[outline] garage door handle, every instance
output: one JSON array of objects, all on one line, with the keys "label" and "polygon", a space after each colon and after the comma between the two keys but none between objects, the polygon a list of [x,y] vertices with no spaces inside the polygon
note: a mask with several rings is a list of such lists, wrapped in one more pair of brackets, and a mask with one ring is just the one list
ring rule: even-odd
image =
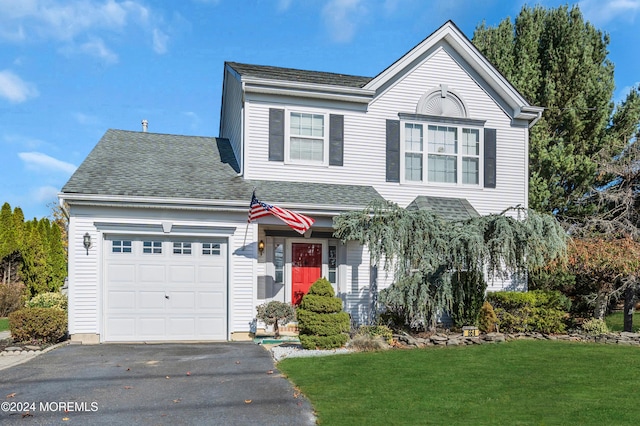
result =
[{"label": "garage door handle", "polygon": [[165,299],[169,299],[169,296],[167,295],[165,295]]}]

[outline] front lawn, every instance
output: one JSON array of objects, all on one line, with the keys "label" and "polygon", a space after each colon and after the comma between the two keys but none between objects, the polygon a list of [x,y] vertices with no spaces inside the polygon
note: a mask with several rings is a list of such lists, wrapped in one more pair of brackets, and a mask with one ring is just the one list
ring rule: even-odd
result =
[{"label": "front lawn", "polygon": [[638,424],[638,404],[637,391],[640,384],[640,348],[554,341],[516,341],[505,343],[474,346],[401,350],[310,358],[285,359],[277,365],[312,402],[321,424],[331,425],[378,424],[490,425],[567,424],[593,425],[614,424]]},{"label": "front lawn", "polygon": [[[624,325],[624,312],[615,312],[605,317],[606,323],[610,331],[623,331]],[[635,332],[640,332],[640,312],[635,312],[633,318],[633,326],[632,330]]]},{"label": "front lawn", "polygon": [[4,317],[0,318],[0,331],[4,331],[9,330],[9,322],[8,318]]}]

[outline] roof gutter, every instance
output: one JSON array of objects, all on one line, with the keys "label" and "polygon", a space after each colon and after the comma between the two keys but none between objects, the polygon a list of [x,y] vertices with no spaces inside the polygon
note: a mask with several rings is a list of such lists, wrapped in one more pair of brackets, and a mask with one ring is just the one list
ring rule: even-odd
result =
[{"label": "roof gutter", "polygon": [[318,84],[270,80],[244,76],[242,79],[245,93],[254,93],[276,95],[284,95],[302,97],[309,97],[367,104],[375,97],[375,90],[350,87],[337,86]]},{"label": "roof gutter", "polygon": [[[165,208],[171,208],[179,210],[221,211],[232,212],[248,212],[248,200],[218,200],[196,199],[187,199],[151,197],[117,196],[69,193],[59,193],[59,199],[71,205],[110,207]],[[354,211],[363,210],[365,206],[324,205],[320,206],[316,205],[287,203],[276,203],[281,207],[305,214],[319,214],[333,216],[348,211]]]}]

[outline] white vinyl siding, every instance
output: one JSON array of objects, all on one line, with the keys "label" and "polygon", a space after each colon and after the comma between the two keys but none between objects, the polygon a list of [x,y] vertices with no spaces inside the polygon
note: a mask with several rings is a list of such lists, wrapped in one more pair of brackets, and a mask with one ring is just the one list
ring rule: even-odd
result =
[{"label": "white vinyl siding", "polygon": [[[365,110],[351,105],[319,100],[310,100],[299,97],[284,98],[248,93],[245,97],[247,140],[245,177],[249,179],[299,181],[301,177],[310,182],[363,185],[372,185],[383,197],[405,207],[419,195],[466,198],[480,214],[499,213],[509,206],[527,203],[527,128],[514,123],[489,94],[491,90],[473,77],[442,47],[432,52],[409,73],[400,78],[377,97]],[[486,120],[484,127],[497,129],[497,189],[482,188],[482,178],[477,185],[465,183],[464,167],[472,169],[477,158],[480,176],[483,172],[481,157],[463,154],[459,180],[453,190],[451,184],[427,185],[427,176],[423,174],[421,185],[401,184],[386,182],[386,119],[398,120],[398,112],[412,113],[423,94],[442,83],[461,95],[470,119]],[[323,111],[344,115],[344,167],[327,166],[315,167],[305,164],[267,162],[268,153],[269,108],[283,108],[287,111]],[[483,129],[479,129],[482,149]],[[426,157],[422,165],[425,170],[428,166]],[[406,171],[402,167],[401,176]]]}]

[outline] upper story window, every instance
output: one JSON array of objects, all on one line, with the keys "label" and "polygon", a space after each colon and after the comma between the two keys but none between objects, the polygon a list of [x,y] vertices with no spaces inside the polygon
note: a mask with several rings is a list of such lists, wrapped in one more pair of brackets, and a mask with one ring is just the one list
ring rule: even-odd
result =
[{"label": "upper story window", "polygon": [[403,128],[403,138],[404,181],[472,185],[479,185],[480,179],[480,129],[452,124],[432,124],[405,122]]},{"label": "upper story window", "polygon": [[300,162],[318,164],[322,165],[327,164],[328,151],[327,134],[327,126],[325,114],[294,112],[290,112],[288,118],[289,122],[288,129],[288,160],[292,162]]}]

